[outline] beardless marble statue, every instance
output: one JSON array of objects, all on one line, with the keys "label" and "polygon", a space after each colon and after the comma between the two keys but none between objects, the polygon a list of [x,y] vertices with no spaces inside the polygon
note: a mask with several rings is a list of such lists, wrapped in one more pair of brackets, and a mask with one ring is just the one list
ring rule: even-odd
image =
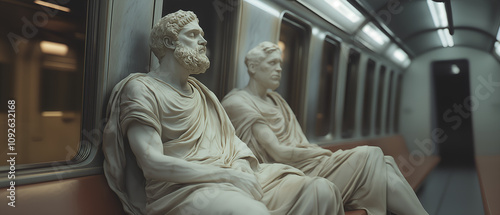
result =
[{"label": "beardless marble statue", "polygon": [[427,214],[410,186],[399,170],[392,157],[384,156],[380,148],[368,146],[358,147],[350,150],[331,152],[307,141],[294,114],[284,99],[274,90],[279,86],[281,75],[281,52],[278,46],[270,42],[263,42],[248,52],[245,59],[250,77],[248,85],[243,89],[235,89],[225,96],[222,103],[235,128],[237,134],[243,142],[247,143],[261,163],[282,163],[291,165],[303,171],[306,175],[323,177],[333,182],[340,191],[343,199],[345,210],[365,209],[368,214],[375,215],[386,214],[387,210],[397,214],[420,215]]},{"label": "beardless marble statue", "polygon": [[159,67],[146,74],[131,74],[116,85],[112,92],[107,111],[109,119],[104,131],[103,148],[105,156],[104,169],[109,185],[119,197],[128,214],[317,214],[344,214],[340,194],[333,184],[324,178],[306,176],[299,170],[290,166],[281,164],[259,164],[257,159],[245,143],[236,136],[234,129],[222,106],[214,94],[201,83],[190,75],[205,72],[210,63],[205,53],[207,41],[194,13],[180,10],[162,18],[152,29],[150,46],[160,63]]}]

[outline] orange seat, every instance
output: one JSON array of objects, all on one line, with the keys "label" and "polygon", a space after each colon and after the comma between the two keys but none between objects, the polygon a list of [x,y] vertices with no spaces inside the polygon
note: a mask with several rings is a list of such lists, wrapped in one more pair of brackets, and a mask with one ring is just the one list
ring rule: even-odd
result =
[{"label": "orange seat", "polygon": [[[434,167],[439,163],[440,159],[439,157],[434,155],[415,158],[409,157],[413,155],[409,152],[404,139],[401,135],[393,135],[374,139],[354,141],[323,146],[321,147],[334,151],[341,149],[344,150],[354,148],[358,146],[365,145],[376,146],[381,148],[385,155],[393,156],[399,168],[411,186],[415,190],[422,184],[424,180]],[[411,162],[417,160],[418,162]],[[422,160],[418,160],[416,159],[424,159]]]},{"label": "orange seat", "polygon": [[500,154],[495,156],[476,156],[475,160],[476,162],[476,167],[478,174],[482,196],[484,209],[486,215],[496,215],[500,214],[500,204],[498,204],[500,201]]},{"label": "orange seat", "polygon": [[[104,175],[101,174],[70,179],[19,186],[15,186],[16,207],[12,208],[5,203],[0,205],[0,211],[4,214],[56,214],[79,215],[86,215],[90,214],[97,215],[105,215],[124,214],[121,203],[118,198],[108,185]],[[3,188],[0,191],[0,196],[4,197],[8,196],[7,189]]]}]

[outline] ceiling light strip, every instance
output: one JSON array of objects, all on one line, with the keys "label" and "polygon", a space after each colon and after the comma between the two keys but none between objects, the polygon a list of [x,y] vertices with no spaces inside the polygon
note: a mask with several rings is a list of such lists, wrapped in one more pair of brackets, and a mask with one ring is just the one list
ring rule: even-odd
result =
[{"label": "ceiling light strip", "polygon": [[495,50],[496,54],[500,57],[500,42],[497,41],[495,44]]},{"label": "ceiling light strip", "polygon": [[450,34],[449,29],[446,29],[444,32],[445,37],[448,45],[448,47],[453,47],[454,45],[454,41],[452,35]]},{"label": "ceiling light strip", "polygon": [[62,6],[55,4],[39,0],[35,0],[34,3],[47,7],[62,11],[66,12],[70,12],[71,10],[67,7]]},{"label": "ceiling light strip", "polygon": [[443,47],[448,47],[448,43],[446,38],[444,34],[445,34],[443,29],[438,29],[437,31],[441,42]]},{"label": "ceiling light strip", "polygon": [[338,12],[341,14],[351,22],[356,23],[360,21],[362,16],[360,12],[350,4],[344,0],[325,0],[328,4]]}]

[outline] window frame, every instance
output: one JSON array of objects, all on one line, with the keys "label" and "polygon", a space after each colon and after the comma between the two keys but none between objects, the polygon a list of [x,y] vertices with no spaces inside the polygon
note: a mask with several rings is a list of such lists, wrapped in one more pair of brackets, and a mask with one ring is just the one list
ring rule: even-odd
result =
[{"label": "window frame", "polygon": [[383,132],[382,128],[383,124],[382,121],[383,121],[382,117],[384,106],[385,92],[384,94],[385,89],[385,85],[386,83],[385,78],[387,74],[388,67],[384,65],[380,65],[378,69],[376,80],[377,80],[376,87],[377,94],[376,95],[375,121],[375,125],[374,132],[375,130],[375,135],[379,135],[383,134]]},{"label": "window frame", "polygon": [[[295,51],[293,59],[298,59],[293,61],[293,65],[289,68],[295,69],[292,71],[286,71],[282,63],[282,77],[280,86],[276,91],[285,99],[295,115],[299,123],[303,127],[305,127],[305,117],[306,113],[304,112],[307,76],[307,71],[311,32],[311,24],[289,12],[285,12],[280,21],[278,37],[277,41],[281,41],[283,26],[284,22],[293,27],[301,29],[303,38],[296,44],[299,45],[299,49]],[[284,76],[287,83],[283,86],[283,82]],[[289,85],[294,87],[290,89]]]},{"label": "window frame", "polygon": [[[359,81],[360,65],[362,56],[362,52],[351,48],[348,55],[348,61],[346,66],[345,75],[345,85],[344,90],[343,111],[341,125],[341,137],[345,139],[352,138],[354,137],[356,130],[356,112],[358,103],[357,101],[357,97],[359,85]],[[356,58],[352,60],[356,62],[354,63],[352,71],[350,66],[351,64],[351,55]],[[350,95],[354,95],[354,97],[347,97]],[[353,77],[354,79],[350,78]]]},{"label": "window frame", "polygon": [[394,100],[394,80],[395,72],[392,68],[389,73],[387,88],[388,88],[387,92],[387,96],[385,116],[385,125],[384,130],[387,134],[392,132],[392,118],[394,114],[393,108]]},{"label": "window frame", "polygon": [[372,109],[374,102],[374,95],[373,93],[375,85],[376,71],[377,62],[370,58],[367,59],[365,71],[364,90],[362,110],[361,127],[361,135],[366,136],[370,135],[372,131],[372,117],[373,109]]},{"label": "window frame", "polygon": [[[106,48],[102,45],[105,43],[106,23],[101,22],[108,14],[109,2],[94,0],[88,0],[87,8],[85,44],[83,72],[82,107],[80,141],[80,145],[76,155],[71,160],[51,162],[16,165],[16,185],[22,185],[48,181],[59,180],[102,173],[102,167],[103,155],[99,153],[102,136],[91,134],[95,131],[102,132],[105,122],[103,115],[106,112],[102,109],[104,101],[102,80],[104,79],[102,72],[104,68],[104,60],[103,59]],[[10,180],[3,177],[0,181],[0,187],[8,186]],[[9,171],[9,166],[0,166],[0,173],[5,173]],[[83,131],[89,131],[86,136]]]},{"label": "window frame", "polygon": [[[319,71],[319,85],[317,89],[318,93],[317,92],[316,105],[314,115],[313,123],[314,128],[310,135],[315,139],[323,139],[329,136],[335,135],[335,121],[336,117],[335,114],[337,99],[337,89],[339,73],[339,62],[341,45],[339,41],[330,35],[326,35],[322,43],[322,50],[321,54],[322,58],[321,63],[321,71]],[[322,98],[327,98],[328,104],[323,110],[329,114],[326,114],[324,119],[328,125],[326,130],[321,131],[327,133],[318,133],[320,124],[317,116],[320,112],[322,108]],[[332,72],[331,77],[325,78],[327,64],[332,65]],[[329,47],[328,54],[331,54],[331,59],[326,53]],[[329,95],[324,91],[326,86],[326,91],[330,91]],[[326,125],[323,122],[321,126]]]},{"label": "window frame", "polygon": [[393,128],[392,128],[394,133],[399,133],[399,123],[401,106],[401,102],[402,98],[401,99],[402,93],[403,75],[400,71],[398,74],[397,72],[396,83],[395,91],[396,90],[394,106],[394,113],[393,124]]}]

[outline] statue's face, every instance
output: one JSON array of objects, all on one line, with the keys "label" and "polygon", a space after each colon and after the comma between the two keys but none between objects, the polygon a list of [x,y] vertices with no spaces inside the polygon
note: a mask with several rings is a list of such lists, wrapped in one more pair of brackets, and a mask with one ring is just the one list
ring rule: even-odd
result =
[{"label": "statue's face", "polygon": [[275,90],[279,86],[281,78],[281,74],[282,70],[281,65],[282,61],[280,51],[275,51],[270,54],[263,60],[262,60],[260,64],[255,67],[255,74],[253,77],[259,84],[267,89]]},{"label": "statue's face", "polygon": [[209,68],[210,64],[208,57],[206,55],[206,47],[207,41],[203,38],[204,33],[203,31],[197,22],[192,22],[184,26],[184,27],[179,33],[178,37],[178,41],[176,41],[176,47],[174,51],[174,55],[179,63],[185,67],[192,74],[196,74],[203,73]]}]

